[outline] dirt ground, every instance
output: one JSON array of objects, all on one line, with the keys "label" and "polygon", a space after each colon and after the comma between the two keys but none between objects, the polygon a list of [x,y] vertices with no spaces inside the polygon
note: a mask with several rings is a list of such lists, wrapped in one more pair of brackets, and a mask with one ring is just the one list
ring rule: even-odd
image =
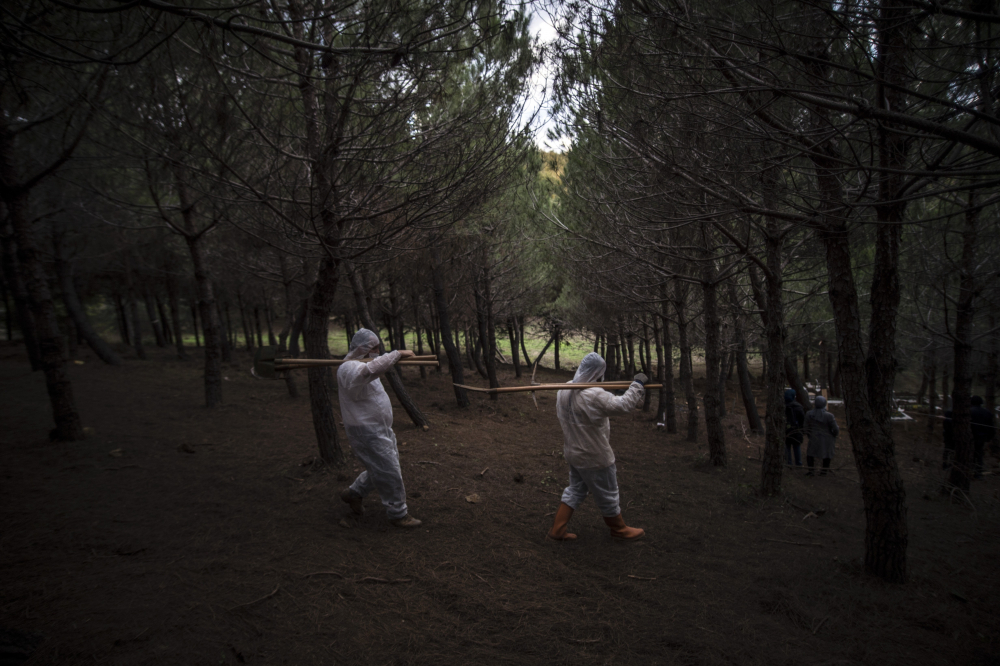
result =
[{"label": "dirt ground", "polygon": [[[425,526],[409,532],[389,526],[376,496],[367,499],[365,516],[355,523],[336,495],[360,469],[352,456],[343,470],[318,466],[307,400],[288,398],[283,383],[253,380],[247,357],[225,370],[225,405],[211,412],[203,407],[200,362],[180,362],[163,353],[113,369],[86,355],[70,371],[89,438],[79,443],[48,443],[51,420],[42,374],[31,373],[19,347],[0,347],[0,649],[0,664],[15,663],[16,644],[35,643],[29,664],[878,664],[1000,664],[1000,618],[997,557],[1000,552],[1000,475],[975,482],[970,504],[940,496],[939,447],[925,443],[922,423],[898,430],[898,456],[908,491],[910,584],[887,586],[862,575],[863,512],[848,439],[842,433],[830,478],[810,478],[789,470],[784,499],[757,498],[760,438],[746,436],[729,393],[728,469],[708,466],[704,448],[658,429],[649,412],[612,419],[612,438],[626,519],[648,533],[638,543],[613,542],[590,499],[571,520],[578,541],[558,544],[544,538],[567,475],[553,393],[540,395],[537,412],[528,394],[501,397],[498,403],[476,394],[469,410],[456,409],[446,374],[406,372],[406,384],[433,423],[428,432],[415,429],[400,408],[394,417],[411,511]],[[540,380],[565,380],[569,373],[539,372]]]}]

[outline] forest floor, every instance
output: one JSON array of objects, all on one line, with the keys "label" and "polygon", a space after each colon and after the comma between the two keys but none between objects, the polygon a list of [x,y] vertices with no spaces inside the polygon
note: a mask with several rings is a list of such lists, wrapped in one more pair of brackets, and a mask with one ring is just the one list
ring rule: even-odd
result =
[{"label": "forest floor", "polygon": [[[34,641],[30,664],[878,664],[1000,664],[1000,474],[975,482],[969,504],[940,495],[940,446],[926,443],[922,424],[896,430],[897,454],[909,497],[909,584],[885,585],[862,574],[864,511],[845,427],[830,477],[810,477],[789,469],[782,499],[757,498],[761,437],[745,436],[739,412],[726,417],[729,467],[710,467],[703,441],[695,445],[657,428],[650,412],[613,418],[612,434],[626,519],[647,534],[634,543],[614,542],[589,499],[570,522],[578,541],[556,543],[545,538],[567,475],[553,393],[539,394],[537,412],[529,394],[503,396],[495,403],[480,393],[469,410],[456,409],[447,374],[406,372],[406,384],[433,424],[427,433],[414,427],[400,408],[394,418],[411,513],[425,522],[419,530],[390,527],[376,496],[367,499],[365,517],[355,522],[336,495],[360,469],[351,455],[344,470],[319,466],[307,400],[288,398],[284,383],[253,380],[247,356],[225,370],[224,406],[209,412],[202,405],[201,362],[180,362],[155,349],[149,361],[108,368],[86,354],[70,368],[76,399],[91,437],[78,443],[49,443],[50,414],[42,373],[31,373],[20,347],[0,347],[0,447],[0,645]],[[539,370],[539,380],[566,381],[570,374]]]}]

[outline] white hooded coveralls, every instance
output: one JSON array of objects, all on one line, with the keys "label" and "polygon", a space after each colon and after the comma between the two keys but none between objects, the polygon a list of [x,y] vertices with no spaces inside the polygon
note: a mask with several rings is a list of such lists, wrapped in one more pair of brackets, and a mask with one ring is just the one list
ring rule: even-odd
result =
[{"label": "white hooded coveralls", "polygon": [[[610,428],[609,415],[628,413],[638,405],[645,393],[641,383],[633,382],[624,395],[616,396],[602,388],[591,388],[579,390],[562,390],[557,393],[557,413],[564,435],[564,456],[569,466],[569,483],[562,495],[561,501],[575,510],[588,494],[592,493],[603,516],[611,518],[620,514],[619,497],[614,454],[610,446]],[[589,383],[598,381],[604,375],[606,364],[599,354],[589,353],[582,361],[571,383]]]},{"label": "white hooded coveralls", "polygon": [[393,416],[391,401],[378,378],[400,359],[400,353],[396,351],[381,355],[367,363],[356,360],[378,349],[379,338],[369,329],[361,329],[352,339],[349,353],[337,373],[339,401],[345,428],[352,449],[365,468],[350,487],[352,491],[363,497],[376,489],[391,521],[407,516],[406,495],[401,473],[396,439],[392,430]]}]

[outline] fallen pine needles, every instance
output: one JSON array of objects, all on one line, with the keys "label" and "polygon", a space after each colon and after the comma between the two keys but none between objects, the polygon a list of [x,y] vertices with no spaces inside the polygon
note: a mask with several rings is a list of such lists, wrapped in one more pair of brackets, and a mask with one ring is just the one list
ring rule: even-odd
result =
[{"label": "fallen pine needles", "polygon": [[272,592],[262,597],[249,602],[232,607],[227,610],[231,611],[235,610],[239,608],[250,606],[270,598],[276,595],[280,588],[280,583]]},{"label": "fallen pine needles", "polygon": [[781,540],[771,539],[765,538],[764,540],[766,541],[785,544],[801,546],[808,546],[823,547],[823,544],[819,543],[805,542],[797,542]]}]

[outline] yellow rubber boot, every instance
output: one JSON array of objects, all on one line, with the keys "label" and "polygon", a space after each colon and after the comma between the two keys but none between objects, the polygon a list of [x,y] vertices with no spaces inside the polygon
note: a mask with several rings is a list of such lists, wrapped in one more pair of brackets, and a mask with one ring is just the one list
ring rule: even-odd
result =
[{"label": "yellow rubber boot", "polygon": [[547,535],[550,538],[556,540],[575,540],[578,535],[567,532],[567,525],[574,512],[573,508],[561,502],[554,519],[553,525]]},{"label": "yellow rubber boot", "polygon": [[632,540],[640,538],[644,535],[644,530],[640,528],[633,528],[627,526],[621,514],[614,517],[605,517],[604,520],[611,530],[611,537],[624,540]]}]

